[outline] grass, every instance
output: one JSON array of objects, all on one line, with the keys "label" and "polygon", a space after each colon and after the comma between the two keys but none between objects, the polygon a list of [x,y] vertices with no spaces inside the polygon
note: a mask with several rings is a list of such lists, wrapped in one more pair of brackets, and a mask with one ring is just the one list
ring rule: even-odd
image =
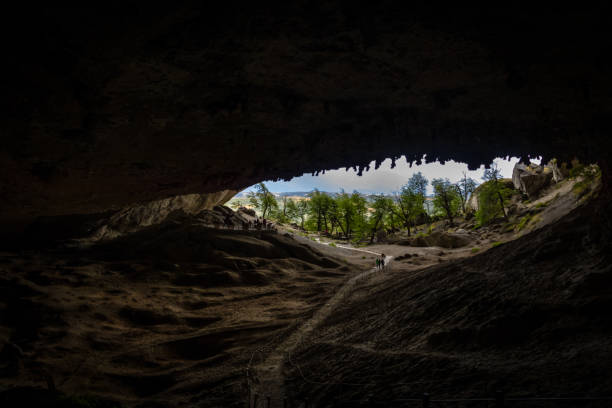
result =
[{"label": "grass", "polygon": [[498,241],[497,241],[491,244],[492,249],[493,248],[498,246],[502,244],[504,242]]},{"label": "grass", "polygon": [[332,242],[328,244],[330,245],[328,246],[335,247],[336,247],[336,244]]},{"label": "grass", "polygon": [[536,204],[535,208],[538,209],[543,208],[547,206],[548,206],[549,202],[541,202],[537,204]]},{"label": "grass", "polygon": [[503,232],[505,232],[505,233],[513,231],[515,227],[515,224],[511,223],[506,224],[503,228]]},{"label": "grass", "polygon": [[471,249],[471,253],[475,253],[479,251],[481,249],[477,247],[475,247]]},{"label": "grass", "polygon": [[532,215],[528,214],[521,218],[521,219],[517,225],[516,228],[517,231],[520,231],[524,229],[532,218]]}]

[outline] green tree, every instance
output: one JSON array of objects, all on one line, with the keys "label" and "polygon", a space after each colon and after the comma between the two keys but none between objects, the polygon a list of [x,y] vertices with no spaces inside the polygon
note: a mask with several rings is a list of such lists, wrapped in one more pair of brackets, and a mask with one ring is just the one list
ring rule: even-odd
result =
[{"label": "green tree", "polygon": [[273,211],[278,208],[278,204],[275,197],[267,188],[264,183],[260,183],[255,186],[255,191],[248,192],[249,203],[255,208],[261,211],[263,219],[268,215],[270,211]]},{"label": "green tree", "polygon": [[461,202],[461,207],[464,214],[466,213],[466,206],[467,202],[477,186],[477,182],[473,179],[467,176],[467,174],[463,171],[463,178],[456,184]]},{"label": "green tree", "polygon": [[384,220],[386,216],[390,213],[393,207],[393,202],[390,198],[386,197],[382,194],[376,196],[372,205],[374,211],[370,218],[370,231],[371,231],[369,240],[370,244],[373,243],[376,233],[380,228],[384,228]]},{"label": "green tree", "polygon": [[296,201],[292,199],[288,199],[286,205],[286,214],[288,221],[293,222],[299,219],[299,217],[297,211],[297,206]]},{"label": "green tree", "polygon": [[329,213],[333,200],[328,194],[315,189],[309,195],[310,198],[309,203],[309,217],[315,221],[316,221],[316,231],[324,231],[328,230]]},{"label": "green tree", "polygon": [[433,202],[435,211],[447,217],[451,226],[454,226],[454,219],[461,205],[461,201],[456,186],[447,179],[436,178],[431,182],[434,189],[434,197]]},{"label": "green tree", "polygon": [[290,219],[289,215],[288,214],[288,209],[289,203],[293,200],[290,200],[287,196],[283,195],[280,199],[280,205],[278,206],[278,210],[274,212],[274,217],[278,222],[283,223],[287,223]]},{"label": "green tree", "polygon": [[424,205],[426,198],[426,189],[429,181],[419,172],[413,175],[404,186],[402,186],[399,194],[395,194],[394,199],[396,205],[391,208],[407,230],[409,236],[411,227],[421,215],[426,214]]},{"label": "green tree", "polygon": [[309,210],[309,202],[306,200],[299,200],[296,205],[296,216],[300,221],[300,225],[303,230],[304,228],[305,221]]},{"label": "green tree", "polygon": [[501,181],[501,173],[497,166],[493,163],[490,168],[485,170],[483,177],[485,181],[479,190],[478,197],[478,210],[476,213],[476,217],[480,225],[484,225],[490,222],[501,214],[507,221],[508,217],[505,208],[505,204],[513,194],[514,190]]},{"label": "green tree", "polygon": [[351,239],[354,233],[363,231],[363,227],[366,223],[367,203],[365,198],[355,191],[350,195],[344,191],[342,191],[336,198],[330,206],[330,215],[332,219],[332,223],[340,229],[347,240]]}]

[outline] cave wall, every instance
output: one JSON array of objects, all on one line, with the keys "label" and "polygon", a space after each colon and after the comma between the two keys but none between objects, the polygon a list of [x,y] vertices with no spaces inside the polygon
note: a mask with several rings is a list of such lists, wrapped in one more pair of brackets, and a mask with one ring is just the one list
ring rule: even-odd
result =
[{"label": "cave wall", "polygon": [[0,223],[19,225],[39,216],[97,212],[179,195],[241,189],[261,180],[293,177],[302,173],[346,166],[365,166],[371,161],[406,154],[409,160],[422,157],[463,160],[473,167],[499,156],[537,154],[565,159],[575,156],[600,163],[605,171],[610,150],[612,37],[607,6],[543,6],[499,5],[473,9],[457,6],[411,5],[393,1],[369,2],[350,1],[245,3],[231,2],[178,2],[162,7],[136,2],[109,3],[71,8],[44,6],[34,10],[8,7],[2,29],[7,73],[2,77],[0,175]]}]

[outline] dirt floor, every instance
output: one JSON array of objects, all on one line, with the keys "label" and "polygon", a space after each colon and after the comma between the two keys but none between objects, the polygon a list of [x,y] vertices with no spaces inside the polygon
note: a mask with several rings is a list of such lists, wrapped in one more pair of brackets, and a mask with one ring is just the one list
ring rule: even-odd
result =
[{"label": "dirt floor", "polygon": [[[333,406],[336,398],[361,401],[372,396],[385,399],[429,392],[447,395],[472,395],[479,390],[487,394],[500,387],[509,392],[558,393],[608,392],[612,387],[607,371],[612,364],[611,321],[603,311],[611,307],[609,289],[610,260],[605,235],[582,222],[592,215],[572,193],[573,184],[559,185],[566,193],[546,192],[540,200],[520,204],[510,218],[479,229],[469,220],[458,220],[458,226],[433,225],[440,234],[455,234],[463,244],[457,248],[407,246],[406,237],[389,237],[396,244],[380,243],[362,248],[341,248],[342,242],[303,236],[295,230],[281,228],[276,232],[211,229],[196,216],[172,217],[160,224],[134,230],[110,240],[69,247],[65,245],[0,253],[0,404],[29,403],[41,406],[61,398],[70,406],[181,407],[243,407],[249,391],[245,368],[269,365],[278,368],[274,382],[281,384],[283,394],[315,400],[322,406]],[[394,258],[387,270],[370,273],[377,255],[383,253]]]},{"label": "dirt floor", "polygon": [[130,406],[156,403],[160,406],[242,406],[244,398],[244,370],[251,357],[257,358],[271,349],[329,298],[340,284],[362,268],[330,257],[332,250],[321,253],[280,234],[209,230],[198,226],[166,225],[146,229],[134,235],[86,249],[73,249],[0,253],[2,323],[0,327],[0,344],[4,345],[0,367],[0,387],[25,386],[54,387],[68,395],[92,394]]}]

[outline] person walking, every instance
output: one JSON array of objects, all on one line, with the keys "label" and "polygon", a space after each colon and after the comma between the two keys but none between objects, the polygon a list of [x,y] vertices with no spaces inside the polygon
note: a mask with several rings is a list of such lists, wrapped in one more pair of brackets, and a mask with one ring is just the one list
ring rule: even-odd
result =
[{"label": "person walking", "polygon": [[375,263],[376,263],[376,269],[378,270],[380,266],[380,260],[377,256]]},{"label": "person walking", "polygon": [[384,270],[385,268],[385,256],[383,253],[381,256],[381,269]]}]

